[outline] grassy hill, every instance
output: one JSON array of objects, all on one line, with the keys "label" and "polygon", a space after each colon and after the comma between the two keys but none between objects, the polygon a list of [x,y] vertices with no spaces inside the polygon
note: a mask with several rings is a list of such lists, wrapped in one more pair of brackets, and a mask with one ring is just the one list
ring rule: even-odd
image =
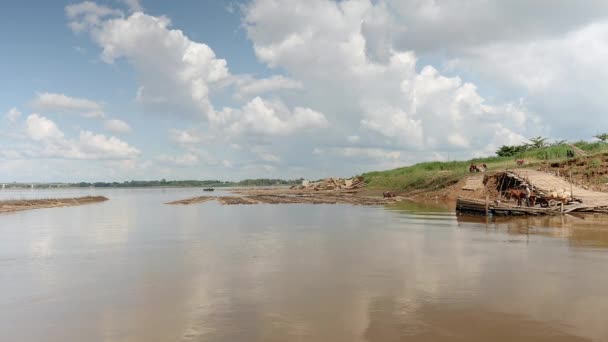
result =
[{"label": "grassy hill", "polygon": [[[486,164],[490,171],[516,167],[516,160],[525,159],[527,167],[536,166],[543,163],[553,163],[562,161],[567,158],[567,150],[573,149],[565,143],[545,147],[532,149],[507,157],[497,157],[477,158],[465,161],[435,162],[427,162],[385,171],[368,172],[362,175],[371,188],[384,189],[389,189],[406,192],[421,190],[433,191],[441,189],[456,183],[465,176],[469,174],[469,164]],[[582,141],[573,143],[573,145],[592,155],[603,153],[608,153],[608,144],[598,142],[594,143]]]}]

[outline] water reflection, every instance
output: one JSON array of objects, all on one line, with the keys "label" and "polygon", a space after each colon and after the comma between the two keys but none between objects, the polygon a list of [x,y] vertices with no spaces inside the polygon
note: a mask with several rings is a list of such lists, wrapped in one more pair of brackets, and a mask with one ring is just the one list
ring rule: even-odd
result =
[{"label": "water reflection", "polygon": [[220,206],[214,202],[196,206],[163,206],[164,202],[196,194],[196,190],[149,190],[108,191],[110,201],[89,206],[30,211],[0,216],[0,292],[0,329],[7,340],[22,341],[387,341],[418,340],[449,341],[587,341],[608,339],[605,314],[608,310],[608,275],[603,271],[608,261],[607,236],[600,216],[489,220],[455,215],[449,205],[403,203],[385,208],[301,205]]},{"label": "water reflection", "polygon": [[568,215],[527,217],[516,217],[512,218],[498,217],[493,217],[489,218],[476,216],[463,215],[457,217],[458,222],[465,227],[483,227],[487,229],[494,229],[503,231],[509,234],[520,235],[532,235],[547,236],[567,240],[571,246],[604,248],[608,248],[608,215],[598,214],[583,214],[573,215]]}]

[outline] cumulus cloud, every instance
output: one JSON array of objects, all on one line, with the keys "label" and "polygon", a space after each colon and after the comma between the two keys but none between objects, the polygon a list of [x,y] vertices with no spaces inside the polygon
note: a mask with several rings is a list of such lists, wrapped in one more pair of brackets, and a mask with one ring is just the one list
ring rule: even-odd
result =
[{"label": "cumulus cloud", "polygon": [[[597,133],[597,127],[608,126],[608,116],[598,114],[608,112],[608,105],[604,99],[608,86],[605,81],[608,77],[608,72],[604,66],[605,61],[608,57],[608,20],[604,19],[575,29],[563,35],[536,41],[501,41],[469,49],[457,59],[452,62],[451,68],[468,70],[472,73],[510,94],[520,94],[525,100],[527,106],[546,119],[550,135],[571,139],[587,138]],[[589,126],[588,121],[593,121],[596,125]]]},{"label": "cumulus cloud", "polygon": [[70,19],[69,26],[74,32],[78,33],[95,26],[99,25],[103,18],[110,17],[120,16],[124,14],[119,10],[96,4],[95,2],[89,1],[85,1],[85,2],[69,5],[65,7],[66,16]]},{"label": "cumulus cloud", "polygon": [[[210,87],[229,77],[226,60],[217,58],[211,48],[205,44],[192,41],[180,30],[170,28],[171,22],[167,17],[154,17],[138,11],[127,17],[118,16],[95,22],[87,26],[93,39],[102,49],[102,59],[107,63],[112,63],[119,58],[124,58],[137,70],[141,84],[137,93],[137,99],[140,103],[173,110],[179,113],[188,113],[213,117],[213,108],[209,99]],[[87,25],[87,12],[81,12],[71,18]]]},{"label": "cumulus cloud", "polygon": [[[213,50],[206,44],[193,41],[180,30],[171,28],[171,21],[165,17],[155,17],[138,11],[127,17],[117,16],[98,21],[86,21],[87,13],[82,11],[70,16],[75,21],[81,20],[88,28],[92,38],[102,49],[102,59],[107,63],[111,63],[120,58],[125,58],[137,71],[141,83],[138,89],[136,98],[139,103],[149,108],[179,115],[189,114],[190,117],[206,119],[213,126],[221,129],[228,128],[233,132],[246,132],[251,128],[258,133],[277,134],[276,126],[281,124],[280,120],[273,120],[274,126],[266,130],[259,129],[257,124],[250,122],[237,122],[241,119],[246,120],[257,114],[250,112],[263,101],[257,97],[242,108],[227,107],[220,110],[215,109],[211,100],[212,92],[221,90],[230,85],[237,88],[235,96],[249,101],[253,95],[284,89],[293,89],[302,87],[300,83],[283,76],[273,76],[267,79],[255,79],[249,76],[234,76],[229,73],[226,60],[217,57]],[[298,107],[292,110],[286,109],[296,122],[284,124],[287,128],[310,127],[318,124],[320,113],[310,109]],[[317,120],[313,123],[305,122],[308,120]]]},{"label": "cumulus cloud", "polygon": [[[471,0],[463,2],[458,0],[436,1],[404,0],[384,0],[393,16],[379,24],[377,35],[380,39],[393,32],[398,32],[391,37],[393,46],[402,49],[415,50],[422,53],[448,49],[457,52],[470,47],[490,44],[499,41],[541,41],[557,35],[562,35],[585,24],[605,18],[608,14],[608,2],[601,0],[587,0],[584,6],[568,0],[547,1],[543,0],[530,1],[524,0],[503,1],[499,0]],[[372,40],[376,37],[368,36],[368,39]]]},{"label": "cumulus cloud", "polygon": [[235,94],[236,99],[250,98],[257,95],[289,89],[302,89],[303,85],[298,81],[286,77],[281,75],[276,75],[268,78],[256,79],[249,77],[242,77],[236,80],[237,87],[237,91]]},{"label": "cumulus cloud", "polygon": [[[353,166],[345,161],[376,168],[457,155],[461,157],[491,154],[502,144],[520,143],[533,134],[564,136],[563,131],[580,132],[582,118],[595,118],[599,124],[608,124],[608,120],[598,114],[606,111],[603,61],[608,55],[605,42],[608,5],[605,1],[591,0],[583,7],[566,0],[546,1],[455,0],[439,1],[400,0],[309,0],[252,0],[241,7],[244,27],[259,61],[280,74],[264,78],[231,74],[227,62],[205,43],[195,41],[173,26],[169,18],[141,13],[140,2],[123,0],[130,4],[128,13],[87,2],[65,7],[73,31],[86,31],[101,50],[101,59],[108,64],[122,59],[135,69],[139,85],[133,92],[137,102],[148,110],[185,118],[197,129],[170,130],[169,139],[183,149],[183,154],[161,157],[167,164],[184,165],[207,160],[194,148],[203,142],[220,150],[233,145],[229,152],[264,164],[257,169],[278,170],[274,165],[305,167],[314,162],[322,162],[327,173]],[[262,151],[250,147],[257,144],[264,146]],[[213,160],[219,167],[224,163]]]},{"label": "cumulus cloud", "polygon": [[101,158],[124,159],[132,158],[138,155],[139,151],[135,148],[130,146],[126,143],[115,137],[107,137],[101,134],[95,134],[89,131],[81,131],[79,137],[79,149],[85,158]]},{"label": "cumulus cloud", "polygon": [[33,139],[38,141],[43,140],[53,140],[62,139],[64,136],[63,132],[60,130],[54,122],[44,117],[37,114],[32,114],[27,117],[26,123],[26,131],[29,137]]},{"label": "cumulus cloud", "polygon": [[104,122],[104,127],[108,130],[114,133],[120,134],[121,133],[126,133],[131,132],[131,127],[125,122],[121,120],[117,119],[109,119]]},{"label": "cumulus cloud", "polygon": [[66,138],[64,134],[53,121],[43,116],[36,114],[30,114],[26,120],[25,125],[25,130],[27,135],[34,143],[31,148],[26,148],[24,152],[28,157],[39,158],[78,159],[129,159],[137,157],[140,152],[135,148],[115,137],[110,137],[100,134],[95,134],[89,131],[80,131],[78,140]]},{"label": "cumulus cloud", "polygon": [[302,130],[318,128],[327,128],[328,122],[324,115],[309,108],[296,107],[292,111],[279,101],[266,101],[259,97],[256,97],[248,103],[240,110],[230,110],[229,115],[238,119],[228,128],[231,132],[235,133],[248,132],[260,134],[275,135],[287,135],[292,133],[297,130]]},{"label": "cumulus cloud", "polygon": [[370,40],[365,34],[370,25],[393,17],[386,2],[317,0],[303,3],[288,0],[280,1],[281,6],[270,0],[255,0],[245,8],[245,20],[248,36],[252,40],[257,57],[271,67],[283,68],[307,85],[315,104],[325,112],[327,107],[345,116],[336,118],[344,126],[357,130],[351,124],[358,121],[361,136],[366,130],[367,144],[403,149],[442,151],[482,148],[493,143],[495,130],[526,132],[526,120],[533,115],[523,106],[509,102],[502,104],[490,104],[478,93],[475,85],[458,77],[447,77],[431,66],[419,67],[416,55],[413,51],[399,51],[394,41],[389,39],[383,43],[389,47],[384,58],[371,58],[368,53]]},{"label": "cumulus cloud", "polygon": [[16,123],[21,116],[22,113],[14,107],[10,109],[9,110],[5,115],[6,119],[10,122],[12,123]]},{"label": "cumulus cloud", "polygon": [[184,146],[201,143],[202,138],[198,132],[193,130],[188,130],[170,129],[169,134],[170,140],[180,145]]},{"label": "cumulus cloud", "polygon": [[75,114],[90,118],[101,118],[105,117],[102,104],[88,99],[71,97],[64,94],[44,92],[45,93],[38,93],[35,99],[31,101],[31,105],[34,110],[45,113],[48,112],[64,114]]}]

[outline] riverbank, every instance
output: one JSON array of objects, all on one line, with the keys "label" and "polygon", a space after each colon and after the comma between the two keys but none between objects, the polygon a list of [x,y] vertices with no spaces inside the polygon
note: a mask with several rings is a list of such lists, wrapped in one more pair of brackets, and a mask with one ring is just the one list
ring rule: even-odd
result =
[{"label": "riverbank", "polygon": [[465,187],[468,180],[472,175],[483,175],[484,173],[469,173],[469,165],[487,165],[487,173],[509,170],[530,170],[541,171],[561,178],[582,189],[600,192],[608,192],[608,152],[602,152],[584,156],[579,156],[571,159],[559,158],[547,160],[539,159],[525,159],[524,165],[518,165],[516,159],[495,157],[465,161],[441,162],[431,162],[385,171],[364,173],[362,177],[369,186],[361,193],[370,195],[379,194],[386,190],[394,191],[401,196],[417,200],[437,199],[451,201],[466,193]]},{"label": "riverbank", "polygon": [[44,199],[12,200],[0,201],[0,213],[4,213],[27,210],[40,209],[44,208],[67,207],[76,206],[100,202],[107,201],[108,198],[101,196],[84,196],[86,197],[66,198]]}]

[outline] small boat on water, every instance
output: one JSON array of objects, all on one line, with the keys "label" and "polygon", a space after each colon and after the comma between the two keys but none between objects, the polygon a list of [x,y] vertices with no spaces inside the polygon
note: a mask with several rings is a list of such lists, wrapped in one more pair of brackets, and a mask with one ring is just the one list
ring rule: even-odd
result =
[{"label": "small boat on water", "polygon": [[214,188],[204,188],[203,191],[214,191]]}]

